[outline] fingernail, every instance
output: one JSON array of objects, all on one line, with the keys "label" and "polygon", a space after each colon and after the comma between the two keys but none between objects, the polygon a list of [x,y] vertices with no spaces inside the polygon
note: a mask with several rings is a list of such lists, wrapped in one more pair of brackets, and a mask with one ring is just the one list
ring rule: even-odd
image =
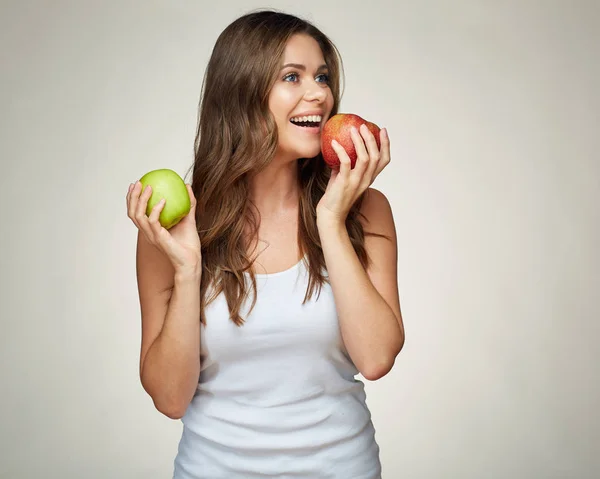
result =
[{"label": "fingernail", "polygon": [[333,139],[331,143],[332,145],[333,146],[339,146],[339,144],[335,139],[334,140]]},{"label": "fingernail", "polygon": [[387,130],[385,127],[382,131],[384,137],[387,138],[388,136]]},{"label": "fingernail", "polygon": [[128,192],[132,192],[131,191],[133,187],[133,184],[130,184],[128,188]]}]

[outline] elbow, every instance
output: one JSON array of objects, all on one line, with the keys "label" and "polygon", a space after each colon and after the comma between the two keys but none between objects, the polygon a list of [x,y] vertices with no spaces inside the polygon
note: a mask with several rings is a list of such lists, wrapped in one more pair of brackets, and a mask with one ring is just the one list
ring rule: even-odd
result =
[{"label": "elbow", "polygon": [[164,415],[171,419],[176,420],[180,420],[185,414],[187,408],[185,405],[176,403],[160,403],[153,399],[154,404],[157,410]]},{"label": "elbow", "polygon": [[389,373],[393,367],[395,360],[394,358],[388,361],[384,361],[372,364],[364,368],[361,372],[364,378],[370,381],[376,381],[380,379]]},{"label": "elbow", "polygon": [[159,389],[158,391],[150,387],[150,385],[142,380],[142,385],[147,394],[150,396],[156,409],[161,413],[171,419],[178,420],[182,418],[186,412],[189,401],[185,401],[171,394],[165,395]]},{"label": "elbow", "polygon": [[387,375],[392,369],[395,363],[395,359],[402,349],[404,344],[404,334],[399,342],[388,355],[380,357],[377,361],[373,361],[363,367],[360,371],[364,378],[370,381],[376,381]]},{"label": "elbow", "polygon": [[157,408],[160,412],[169,418],[173,420],[179,420],[184,416],[185,412],[185,410],[181,409],[159,409]]}]

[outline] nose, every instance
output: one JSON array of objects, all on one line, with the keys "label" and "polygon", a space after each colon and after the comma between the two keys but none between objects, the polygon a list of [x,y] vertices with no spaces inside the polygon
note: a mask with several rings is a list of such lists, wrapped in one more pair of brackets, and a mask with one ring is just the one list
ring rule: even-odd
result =
[{"label": "nose", "polygon": [[311,82],[305,93],[305,99],[308,101],[318,101],[319,103],[324,102],[327,96],[327,92],[326,88],[324,88],[322,84],[319,84],[315,82]]}]

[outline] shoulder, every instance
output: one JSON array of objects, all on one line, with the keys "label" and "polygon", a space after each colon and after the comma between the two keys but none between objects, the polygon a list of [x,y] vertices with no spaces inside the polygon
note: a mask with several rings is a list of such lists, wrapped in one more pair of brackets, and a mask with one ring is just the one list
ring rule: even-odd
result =
[{"label": "shoulder", "polygon": [[395,236],[395,229],[393,215],[390,203],[387,197],[380,191],[374,188],[368,188],[365,193],[360,210],[361,215],[360,220],[366,233],[367,232]]}]

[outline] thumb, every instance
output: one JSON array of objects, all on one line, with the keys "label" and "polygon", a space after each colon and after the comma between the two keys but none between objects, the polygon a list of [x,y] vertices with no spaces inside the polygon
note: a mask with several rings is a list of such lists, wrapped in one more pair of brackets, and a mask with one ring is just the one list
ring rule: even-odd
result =
[{"label": "thumb", "polygon": [[197,203],[194,193],[190,184],[186,184],[186,186],[190,199],[191,206],[189,215],[194,215]]}]

